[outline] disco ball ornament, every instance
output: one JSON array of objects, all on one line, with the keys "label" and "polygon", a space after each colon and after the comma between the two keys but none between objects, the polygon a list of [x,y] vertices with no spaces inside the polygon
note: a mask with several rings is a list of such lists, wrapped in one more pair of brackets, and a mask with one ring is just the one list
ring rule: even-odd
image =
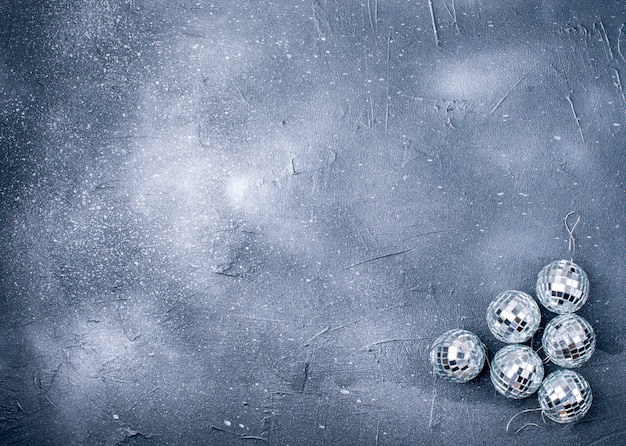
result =
[{"label": "disco ball ornament", "polygon": [[589,281],[587,275],[583,269],[571,261],[567,260],[559,260],[549,264],[542,269],[538,276],[536,291],[537,296],[541,304],[550,311],[560,314],[572,313],[579,310],[587,301],[589,294]]},{"label": "disco ball ornament", "polygon": [[436,374],[449,381],[462,383],[467,382],[476,377],[481,371],[484,365],[486,354],[485,347],[479,338],[474,334],[466,330],[454,329],[445,333],[440,336],[433,342],[430,353],[430,358],[433,369]]},{"label": "disco ball ornament", "polygon": [[544,369],[542,361],[538,354],[529,347],[521,345],[510,345],[503,348],[497,352],[491,364],[491,370],[490,374],[491,380],[496,390],[501,394],[508,398],[519,399],[525,398],[531,395],[537,391],[541,385],[544,374]]},{"label": "disco ball ornament", "polygon": [[544,381],[538,392],[538,398],[543,414],[552,420],[558,423],[570,423],[581,419],[590,409],[592,402],[592,392],[588,382],[578,373],[574,371],[561,369],[549,375]]},{"label": "disco ball ornament", "polygon": [[499,340],[506,343],[520,343],[526,341],[535,333],[539,326],[541,319],[540,311],[539,307],[533,298],[526,293],[519,291],[509,290],[501,293],[493,299],[488,308],[486,317],[489,328],[492,334]]},{"label": "disco ball ornament", "polygon": [[591,325],[583,318],[574,314],[567,314],[556,317],[547,324],[544,332],[542,342],[543,348],[548,358],[557,365],[568,368],[577,367],[587,361],[592,355],[595,350],[596,340],[595,334]]}]

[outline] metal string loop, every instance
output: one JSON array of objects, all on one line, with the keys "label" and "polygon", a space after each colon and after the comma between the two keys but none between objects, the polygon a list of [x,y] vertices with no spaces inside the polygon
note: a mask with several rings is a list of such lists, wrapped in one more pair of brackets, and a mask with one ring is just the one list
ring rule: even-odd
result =
[{"label": "metal string loop", "polygon": [[543,418],[543,408],[533,408],[531,409],[527,409],[519,412],[512,416],[507,424],[506,428],[506,432],[509,434],[515,435],[525,429],[529,427],[543,427],[542,425],[535,423],[530,422],[526,423],[521,427],[514,432],[510,432],[510,426],[514,419],[523,414],[531,412],[541,411],[542,417],[543,422],[544,420],[544,426],[546,423],[545,418]]},{"label": "metal string loop", "polygon": [[[573,262],[574,255],[576,246],[575,239],[573,233],[580,221],[580,215],[574,211],[570,211],[564,218],[564,222],[566,229],[568,233],[568,250],[570,257],[570,261]],[[569,217],[575,214],[577,217],[572,227],[569,226]]]}]

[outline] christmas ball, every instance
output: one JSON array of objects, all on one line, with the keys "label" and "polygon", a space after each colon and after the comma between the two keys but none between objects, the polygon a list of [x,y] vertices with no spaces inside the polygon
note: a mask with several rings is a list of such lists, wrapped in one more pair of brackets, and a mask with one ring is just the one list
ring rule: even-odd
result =
[{"label": "christmas ball", "polygon": [[489,328],[492,333],[498,340],[508,343],[518,343],[526,341],[535,333],[539,326],[541,319],[540,311],[539,307],[533,298],[526,293],[519,291],[509,290],[501,293],[493,299],[488,308],[486,317]]},{"label": "christmas ball", "polygon": [[544,374],[544,369],[542,361],[538,354],[528,347],[521,345],[510,345],[503,348],[497,352],[491,364],[491,370],[490,374],[491,380],[496,390],[503,395],[509,398],[518,399],[526,398],[538,390],[541,385]]},{"label": "christmas ball", "polygon": [[542,269],[538,276],[536,291],[537,296],[541,304],[550,311],[560,314],[572,313],[579,310],[587,301],[589,293],[589,281],[587,275],[584,270],[574,263],[567,260],[559,260],[549,264]]},{"label": "christmas ball", "polygon": [[433,342],[430,353],[430,358],[433,369],[436,374],[447,380],[460,383],[469,381],[477,376],[481,371],[484,365],[486,354],[485,348],[480,339],[474,334],[466,330],[454,329],[445,333],[440,336]]},{"label": "christmas ball", "polygon": [[550,419],[558,423],[567,423],[579,420],[587,413],[591,406],[592,402],[592,392],[590,386],[583,376],[574,371],[562,369],[550,374],[544,381],[538,392],[538,397],[541,408],[544,414]]},{"label": "christmas ball", "polygon": [[590,358],[595,350],[596,340],[595,334],[591,325],[581,317],[574,314],[565,314],[555,318],[548,323],[545,329],[542,340],[543,349],[550,360],[559,366],[568,368],[580,366]]}]

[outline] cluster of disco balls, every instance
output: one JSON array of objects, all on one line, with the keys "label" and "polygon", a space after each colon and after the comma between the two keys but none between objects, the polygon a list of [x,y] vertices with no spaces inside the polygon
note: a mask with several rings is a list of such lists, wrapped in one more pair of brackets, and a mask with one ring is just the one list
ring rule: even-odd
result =
[{"label": "cluster of disco balls", "polygon": [[[539,328],[541,320],[540,308],[529,294],[519,291],[504,291],[494,298],[487,309],[487,323],[492,334],[499,340],[510,345],[499,350],[491,362],[490,373],[491,380],[496,390],[507,398],[520,399],[525,398],[537,392],[541,411],[548,418],[559,423],[567,423],[579,420],[588,412],[592,401],[591,387],[582,375],[570,369],[579,366],[588,360],[595,350],[595,335],[592,327],[587,321],[575,314],[587,301],[589,293],[589,282],[586,273],[572,261],[560,260],[545,266],[538,276],[536,294],[539,301],[546,309],[558,314],[545,327],[542,339],[542,348],[550,361],[563,368],[552,373],[544,379],[543,361],[531,347],[519,344],[529,340]],[[443,378],[453,382],[468,382],[481,372],[487,356],[485,347],[477,335],[465,330],[455,329],[442,334],[431,344],[430,359],[435,373]]]}]

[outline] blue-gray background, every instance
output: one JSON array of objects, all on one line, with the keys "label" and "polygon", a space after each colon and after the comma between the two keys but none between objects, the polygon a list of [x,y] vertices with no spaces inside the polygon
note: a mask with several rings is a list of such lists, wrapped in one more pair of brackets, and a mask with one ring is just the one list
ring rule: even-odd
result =
[{"label": "blue-gray background", "polygon": [[[89,1],[9,1],[0,6],[1,281],[0,290],[0,445],[241,445],[435,445],[622,444],[626,443],[624,218],[626,5],[620,1],[383,0]],[[506,422],[520,410],[537,407],[536,397],[514,402],[496,394],[485,371],[473,382],[460,386],[434,379],[428,361],[428,342],[447,329],[462,327],[478,333],[493,354],[501,345],[489,333],[483,316],[490,299],[507,288],[533,292],[537,273],[547,262],[568,256],[563,216],[572,209],[580,213],[575,260],[590,274],[591,299],[579,313],[597,329],[598,351],[580,370],[594,388],[594,404],[583,423],[526,429],[514,437],[505,433]],[[515,427],[541,418],[533,412],[516,419]]]}]

